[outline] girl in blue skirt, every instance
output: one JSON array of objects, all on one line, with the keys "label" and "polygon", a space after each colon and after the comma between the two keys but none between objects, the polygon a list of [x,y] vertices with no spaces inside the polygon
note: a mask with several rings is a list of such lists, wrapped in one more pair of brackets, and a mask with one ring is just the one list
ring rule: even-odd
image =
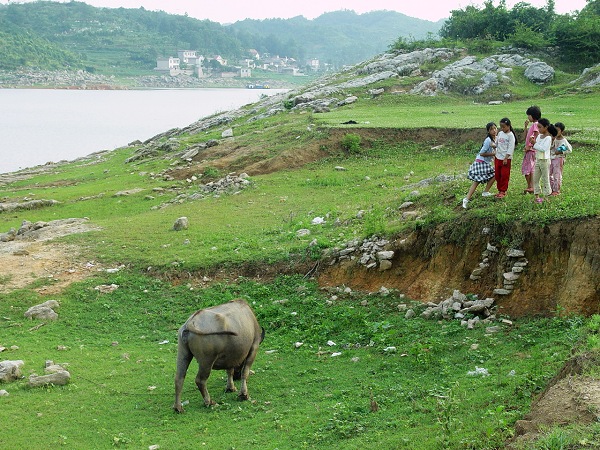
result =
[{"label": "girl in blue skirt", "polygon": [[487,183],[482,194],[483,197],[493,196],[489,191],[495,180],[495,173],[493,163],[493,159],[495,155],[497,128],[495,123],[491,122],[486,125],[487,135],[480,150],[477,155],[475,160],[469,169],[467,178],[473,182],[466,196],[462,201],[462,207],[466,209],[471,198],[479,184],[485,182]]}]

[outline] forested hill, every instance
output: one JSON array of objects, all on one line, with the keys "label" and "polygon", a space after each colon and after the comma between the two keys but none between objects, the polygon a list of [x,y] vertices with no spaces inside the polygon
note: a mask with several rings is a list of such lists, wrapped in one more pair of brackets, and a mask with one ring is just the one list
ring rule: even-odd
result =
[{"label": "forested hill", "polygon": [[27,67],[50,69],[61,67],[107,72],[124,72],[130,70],[151,70],[156,64],[157,56],[176,56],[177,50],[186,49],[196,50],[205,55],[221,55],[228,60],[235,60],[246,56],[248,49],[255,49],[260,53],[290,57],[302,61],[307,58],[315,58],[338,67],[344,64],[354,64],[384,51],[400,37],[421,39],[429,33],[437,33],[443,24],[409,17],[395,12],[381,11],[358,15],[351,10],[325,14],[313,20],[298,17],[290,19],[247,20],[228,25],[189,17],[139,9],[113,8],[97,8],[78,1],[63,3],[48,1],[38,1],[19,4],[0,5],[0,69],[11,70]]},{"label": "forested hill", "polygon": [[290,19],[245,20],[234,23],[230,27],[242,41],[245,36],[252,36],[258,47],[267,49],[274,54],[285,54],[286,50],[293,49],[300,59],[309,58],[316,58],[339,67],[344,64],[356,63],[369,58],[388,49],[390,45],[400,37],[419,39],[426,39],[430,33],[437,36],[443,24],[443,20],[436,23],[414,18],[393,11],[376,11],[359,15],[352,11],[346,10],[323,14],[311,21],[301,16]]}]

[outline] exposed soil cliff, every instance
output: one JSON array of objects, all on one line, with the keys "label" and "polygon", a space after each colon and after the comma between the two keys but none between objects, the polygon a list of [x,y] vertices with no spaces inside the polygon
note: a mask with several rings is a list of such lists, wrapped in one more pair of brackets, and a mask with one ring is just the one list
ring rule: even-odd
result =
[{"label": "exposed soil cliff", "polygon": [[[332,265],[324,265],[318,281],[325,286],[345,285],[357,290],[376,291],[382,286],[398,289],[410,298],[425,301],[433,301],[449,297],[454,289],[487,297],[494,297],[499,305],[500,312],[514,317],[530,315],[552,315],[558,310],[589,315],[600,312],[600,241],[598,233],[600,221],[597,217],[583,220],[557,223],[541,228],[519,226],[505,231],[505,236],[501,232],[481,233],[487,225],[474,223],[465,228],[465,224],[451,224],[430,230],[417,231],[408,236],[400,236],[390,242],[388,249],[394,251],[391,270],[380,271],[376,268],[368,269],[358,263],[357,259],[348,259]],[[527,263],[509,295],[494,294],[494,290],[503,287],[504,274],[510,271],[513,261],[506,255],[506,251],[515,247],[515,236],[520,241],[518,248],[524,252]],[[499,250],[487,256],[487,265],[478,280],[471,280],[471,272],[482,263],[482,255],[490,243]],[[463,233],[457,233],[457,227],[463,227]],[[510,247],[501,243],[512,242]]]}]

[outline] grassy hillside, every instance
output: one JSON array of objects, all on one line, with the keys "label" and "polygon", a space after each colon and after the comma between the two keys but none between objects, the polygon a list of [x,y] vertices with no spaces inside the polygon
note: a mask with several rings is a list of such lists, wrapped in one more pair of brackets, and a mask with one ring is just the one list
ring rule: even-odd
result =
[{"label": "grassy hillside", "polygon": [[[23,377],[42,372],[45,360],[66,363],[73,379],[69,385],[29,389],[26,378],[0,386],[10,394],[2,398],[0,446],[10,449],[64,445],[73,448],[198,448],[331,448],[482,449],[505,448],[516,434],[517,422],[535,411],[531,403],[563,368],[575,367],[592,388],[598,383],[599,318],[566,313],[560,304],[545,317],[510,318],[499,312],[492,321],[470,330],[457,320],[427,320],[419,316],[426,306],[395,289],[351,290],[346,285],[320,286],[318,274],[329,251],[376,236],[398,241],[421,229],[433,231],[425,251],[433,252],[441,239],[459,249],[468,247],[485,224],[501,245],[520,245],[521,228],[536,230],[541,241],[548,224],[597,220],[600,204],[599,129],[596,116],[600,95],[593,87],[580,90],[569,83],[577,76],[566,74],[544,87],[516,78],[508,85],[517,98],[500,105],[453,94],[425,97],[406,94],[407,89],[427,77],[423,73],[327,92],[339,102],[354,94],[358,101],[322,112],[292,107],[293,99],[320,86],[335,87],[354,78],[346,72],[288,94],[251,105],[224,121],[221,114],[157,137],[154,142],[125,148],[60,165],[33,169],[0,178],[1,204],[21,204],[36,199],[56,199],[54,206],[0,211],[0,233],[29,222],[85,217],[99,230],[69,235],[47,243],[18,241],[0,244],[5,270],[0,278],[0,359],[24,360]],[[565,121],[574,150],[565,165],[563,194],[539,206],[520,193],[525,183],[515,163],[508,196],[501,201],[476,197],[466,212],[459,205],[470,184],[464,176],[485,135],[485,123],[509,115],[520,133],[525,109],[535,102],[553,119]],[[214,371],[207,386],[218,406],[205,408],[194,385],[195,363],[191,365],[184,389],[185,415],[172,413],[177,329],[194,310],[239,297],[249,300],[267,334],[249,379],[250,402],[238,403],[234,394],[224,394],[224,373]],[[567,428],[553,427],[535,443],[515,442],[516,448],[594,448],[600,440],[596,409],[588,402],[584,412]],[[246,169],[250,174],[248,187],[206,195],[202,186]],[[29,307],[50,299],[59,300],[58,321],[30,321],[22,316]],[[220,142],[186,161],[180,155],[213,139]],[[29,282],[34,265],[50,252],[57,255]],[[174,232],[174,221],[186,215],[190,228]],[[81,280],[64,289],[58,289],[69,276]],[[598,260],[593,248],[580,267]],[[408,216],[398,207],[407,201],[414,202]],[[24,254],[15,250],[15,244],[30,245]],[[379,97],[368,93],[376,87],[385,90]],[[230,127],[234,137],[220,137]],[[481,292],[463,292],[473,298]]]}]

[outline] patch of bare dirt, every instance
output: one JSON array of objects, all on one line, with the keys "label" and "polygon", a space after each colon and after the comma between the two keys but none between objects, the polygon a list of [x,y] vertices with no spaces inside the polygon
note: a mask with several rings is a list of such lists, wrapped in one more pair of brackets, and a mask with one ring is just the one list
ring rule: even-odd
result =
[{"label": "patch of bare dirt", "polygon": [[600,380],[587,376],[580,375],[586,366],[597,365],[596,355],[581,355],[567,363],[561,372],[533,402],[530,411],[523,420],[517,421],[515,425],[516,436],[506,447],[512,449],[517,448],[528,441],[533,441],[539,437],[544,427],[561,426],[573,424],[591,424],[600,420]]},{"label": "patch of bare dirt", "polygon": [[52,295],[57,293],[75,281],[80,281],[99,269],[95,263],[85,260],[76,246],[56,243],[52,239],[70,234],[86,232],[95,229],[83,219],[71,219],[64,221],[56,221],[47,226],[29,233],[25,239],[19,239],[7,242],[0,242],[0,266],[2,270],[0,274],[0,293],[4,293],[29,286],[32,282],[42,281],[36,291],[42,294]]}]

